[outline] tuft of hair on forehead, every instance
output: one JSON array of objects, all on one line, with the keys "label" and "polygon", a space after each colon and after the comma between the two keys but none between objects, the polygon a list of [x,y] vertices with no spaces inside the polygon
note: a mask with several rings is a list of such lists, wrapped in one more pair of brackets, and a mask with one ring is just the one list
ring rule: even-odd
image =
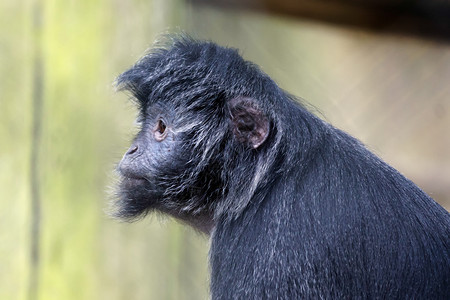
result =
[{"label": "tuft of hair on forehead", "polygon": [[119,76],[116,81],[117,90],[125,90],[130,92],[140,107],[145,107],[160,98],[174,100],[177,96],[185,101],[187,97],[180,97],[183,93],[192,92],[189,96],[204,95],[208,93],[225,93],[234,94],[247,92],[236,89],[242,87],[261,86],[250,83],[260,77],[260,72],[250,63],[244,60],[239,54],[237,49],[220,46],[210,41],[202,41],[196,40],[186,35],[168,35],[160,41],[129,69]]}]

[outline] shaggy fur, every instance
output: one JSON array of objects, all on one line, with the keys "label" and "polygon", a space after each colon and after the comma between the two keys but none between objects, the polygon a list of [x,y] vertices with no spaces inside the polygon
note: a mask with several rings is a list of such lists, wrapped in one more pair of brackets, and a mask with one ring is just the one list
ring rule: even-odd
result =
[{"label": "shaggy fur", "polygon": [[[255,65],[242,59],[236,50],[218,46],[211,42],[196,41],[186,37],[176,37],[150,52],[118,78],[118,86],[132,93],[140,109],[141,131],[119,166],[123,178],[119,187],[118,216],[131,220],[154,210],[170,214],[211,235],[212,243],[210,254],[212,299],[450,299],[450,214],[406,178],[366,149],[360,142],[316,117],[280,88]],[[162,118],[167,126],[167,138],[161,142],[153,140],[154,124]]]}]

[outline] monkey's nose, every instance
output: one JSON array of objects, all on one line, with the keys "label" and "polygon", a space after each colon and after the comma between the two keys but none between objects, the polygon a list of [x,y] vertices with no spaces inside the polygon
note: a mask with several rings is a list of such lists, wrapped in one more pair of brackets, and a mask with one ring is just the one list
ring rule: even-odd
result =
[{"label": "monkey's nose", "polygon": [[138,148],[138,146],[136,145],[132,145],[134,146],[131,146],[128,150],[125,155],[131,155],[137,152]]}]

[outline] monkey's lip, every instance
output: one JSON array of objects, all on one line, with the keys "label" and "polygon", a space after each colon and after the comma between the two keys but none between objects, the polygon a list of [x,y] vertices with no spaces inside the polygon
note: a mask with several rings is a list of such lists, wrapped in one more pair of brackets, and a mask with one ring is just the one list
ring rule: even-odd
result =
[{"label": "monkey's lip", "polygon": [[146,178],[142,177],[126,175],[122,175],[122,181],[128,184],[132,184],[135,185],[148,183],[148,181]]},{"label": "monkey's lip", "polygon": [[147,179],[143,177],[131,176],[126,176],[122,175],[122,179],[132,181],[147,181]]},{"label": "monkey's lip", "polygon": [[118,169],[118,173],[120,177],[124,180],[141,181],[147,181],[147,180],[144,176],[135,174],[131,172],[124,170]]}]

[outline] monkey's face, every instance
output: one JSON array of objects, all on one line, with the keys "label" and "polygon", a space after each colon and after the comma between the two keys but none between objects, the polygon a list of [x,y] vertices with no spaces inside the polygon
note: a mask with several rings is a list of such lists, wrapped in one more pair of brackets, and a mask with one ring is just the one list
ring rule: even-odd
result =
[{"label": "monkey's face", "polygon": [[[133,219],[153,210],[161,211],[185,220],[200,216],[211,215],[210,204],[219,197],[224,190],[221,178],[222,174],[220,149],[224,139],[224,131],[216,130],[225,127],[218,117],[215,122],[210,122],[211,115],[199,113],[182,107],[177,107],[171,103],[155,102],[147,107],[141,108],[139,121],[141,129],[120,162],[117,169],[121,177],[118,192],[118,216],[127,219]],[[218,136],[214,142],[208,142],[214,135]],[[215,130],[211,130],[211,126],[217,126]]]},{"label": "monkey's face", "polygon": [[236,163],[241,160],[238,149],[242,149],[241,155],[249,160],[258,152],[255,152],[266,139],[269,131],[269,123],[251,98],[239,97],[226,101],[228,113],[220,113],[223,109],[201,111],[197,108],[189,110],[186,106],[177,107],[170,103],[157,102],[141,110],[141,129],[128,151],[126,152],[118,166],[118,170],[122,177],[119,189],[119,216],[126,219],[133,219],[155,209],[169,214],[184,220],[191,221],[204,217],[211,218],[216,204],[227,194],[228,182],[234,179],[229,169],[236,169]]},{"label": "monkey's face", "polygon": [[[169,206],[174,204],[167,203],[165,196],[169,194],[171,190],[179,188],[182,184],[182,172],[187,166],[186,162],[187,156],[180,153],[180,137],[175,128],[176,124],[175,117],[170,111],[168,107],[160,104],[156,104],[141,113],[142,117],[140,121],[141,129],[128,150],[124,155],[118,166],[118,171],[121,176],[121,181],[119,189],[119,213],[121,217],[132,218],[152,209],[160,209],[164,210],[164,206]],[[177,181],[180,186],[175,187]]]}]

